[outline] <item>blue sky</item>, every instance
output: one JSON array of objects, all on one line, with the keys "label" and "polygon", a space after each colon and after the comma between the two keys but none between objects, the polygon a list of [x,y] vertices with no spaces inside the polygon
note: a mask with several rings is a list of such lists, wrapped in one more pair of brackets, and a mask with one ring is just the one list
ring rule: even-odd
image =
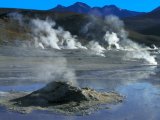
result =
[{"label": "blue sky", "polygon": [[[160,0],[79,0],[79,2],[83,2],[91,6],[100,6],[109,5],[113,4],[121,8],[137,11],[146,11],[144,12],[150,11],[159,6],[160,6]],[[60,4],[66,6],[70,5],[78,1],[76,0],[0,0],[0,7],[7,8],[20,8],[31,9],[35,9],[46,10],[54,7],[58,4]]]}]

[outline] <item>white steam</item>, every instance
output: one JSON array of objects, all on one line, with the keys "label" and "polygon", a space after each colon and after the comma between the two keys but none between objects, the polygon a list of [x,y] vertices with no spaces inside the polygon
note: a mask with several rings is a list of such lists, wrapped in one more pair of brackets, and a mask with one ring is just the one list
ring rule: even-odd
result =
[{"label": "white steam", "polygon": [[108,49],[111,50],[113,46],[114,47],[117,49],[120,49],[119,43],[118,43],[120,39],[118,38],[116,33],[112,32],[111,34],[107,31],[104,37],[105,41],[108,42],[108,46],[109,44]]},{"label": "white steam", "polygon": [[70,35],[72,34],[68,31],[64,31],[62,27],[59,27],[57,30],[57,35],[59,36],[60,40],[59,39],[60,43],[59,43],[61,47],[61,48],[66,49],[80,49],[78,48],[82,49],[86,49],[86,47],[82,46],[80,42],[78,42],[78,40],[76,38],[77,36]]},{"label": "white steam", "polygon": [[68,31],[63,30],[63,28],[62,27],[58,27],[58,29],[56,29],[54,28],[56,24],[55,22],[47,20],[43,20],[35,19],[31,21],[33,37],[35,44],[36,47],[41,47],[39,48],[45,49],[46,47],[50,47],[56,49],[85,49],[91,51],[91,54],[95,54],[96,55],[105,57],[104,52],[106,49],[99,44],[99,43],[94,41],[90,41],[86,46],[82,46],[82,45],[76,38],[76,36],[70,35],[72,34]]},{"label": "white steam", "polygon": [[[136,43],[129,39],[128,38],[128,32],[124,30],[124,25],[123,21],[121,21],[118,17],[111,15],[112,16],[107,16],[105,19],[105,24],[104,26],[103,24],[101,29],[106,31],[105,35],[103,37],[102,35],[103,43],[108,43],[107,49],[110,50],[121,50],[126,52],[126,54],[124,57],[124,58],[129,59],[140,59],[144,60],[147,64],[153,65],[157,65],[157,63],[155,57],[156,56],[150,55],[152,54],[148,51],[149,49],[149,48],[145,46],[142,46]],[[100,40],[98,39],[94,39],[98,42],[96,44],[93,42],[89,43],[89,49],[91,49],[98,55],[105,56],[104,53],[105,53],[105,49],[103,49],[104,47],[99,45],[98,41]],[[88,34],[90,35],[89,31],[91,28],[91,32],[94,27],[94,30],[97,23],[98,22],[99,22],[96,18],[92,17],[91,21],[87,24],[86,25],[82,30],[83,33]]]},{"label": "white steam", "polygon": [[134,42],[129,39],[128,38],[128,34],[124,29],[124,25],[122,21],[118,18],[114,16],[110,16],[106,17],[106,23],[110,26],[111,30],[109,31],[113,31],[110,33],[108,30],[104,36],[104,39],[108,44],[109,49],[112,49],[112,46],[114,46],[114,48],[127,51],[129,51],[131,52],[127,52],[126,56],[125,57],[125,58],[130,59],[141,59],[145,60],[148,64],[152,65],[156,65],[158,64],[155,58],[155,56],[151,55],[151,54],[147,49],[149,48],[145,47],[144,47]]},{"label": "white steam", "polygon": [[72,36],[70,32],[68,31],[64,31],[63,28],[60,27],[57,29],[54,28],[56,24],[54,21],[44,20],[37,19],[33,19],[31,22],[32,28],[33,37],[35,42],[35,45],[41,47],[41,48],[50,47],[56,49],[86,49],[86,47],[82,46],[80,42],[79,43],[77,39],[76,40],[76,36]]},{"label": "white steam", "polygon": [[74,86],[78,86],[78,84],[76,78],[75,71],[72,69],[68,68],[67,64],[67,60],[63,57],[59,56],[61,55],[55,55],[58,57],[54,58],[48,58],[40,61],[40,63],[37,63],[34,70],[36,73],[36,78],[38,78],[38,81],[44,81],[48,82],[55,81],[64,81],[72,83]]},{"label": "white steam", "polygon": [[151,65],[157,65],[157,61],[155,60],[155,56],[151,55],[150,54],[148,51],[144,50],[145,51],[138,50],[136,51],[131,51],[127,53],[125,57],[131,59],[143,59],[144,60]]},{"label": "white steam", "polygon": [[104,53],[106,49],[99,44],[98,42],[94,41],[90,41],[88,45],[87,46],[88,49],[91,50],[91,51],[93,54],[105,57]]},{"label": "white steam", "polygon": [[[56,30],[51,27],[54,27],[55,26],[55,22],[48,21],[38,20],[40,19],[35,19],[31,21],[32,25],[32,32],[34,36],[34,40],[36,41],[36,44],[39,43],[41,43],[42,46],[49,47],[57,49],[60,49],[58,45],[59,40],[57,34],[56,35]],[[37,45],[35,45],[37,46],[39,45]]]}]

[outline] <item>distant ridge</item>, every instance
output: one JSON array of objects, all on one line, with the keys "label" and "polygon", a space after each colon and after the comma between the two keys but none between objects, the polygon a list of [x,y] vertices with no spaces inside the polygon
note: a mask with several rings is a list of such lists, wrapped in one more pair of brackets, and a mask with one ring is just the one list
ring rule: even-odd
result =
[{"label": "distant ridge", "polygon": [[160,11],[160,6],[156,8],[152,11],[150,12],[155,12]]},{"label": "distant ridge", "polygon": [[91,7],[88,5],[84,3],[80,2],[76,2],[76,3],[70,6],[66,7],[61,5],[57,5],[55,8],[51,9],[51,11],[66,12],[73,12],[83,14],[88,14],[97,16],[102,17],[109,15],[115,15],[121,18],[123,18],[135,16],[142,14],[145,14],[142,12],[137,12],[124,9],[121,9],[114,5],[107,5],[103,7]]}]

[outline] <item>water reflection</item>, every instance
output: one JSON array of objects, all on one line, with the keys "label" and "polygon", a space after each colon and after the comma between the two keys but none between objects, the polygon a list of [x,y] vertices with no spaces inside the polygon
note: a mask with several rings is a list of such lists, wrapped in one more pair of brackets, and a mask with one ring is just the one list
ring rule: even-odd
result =
[{"label": "water reflection", "polygon": [[[52,120],[54,119],[59,120],[107,120],[160,120],[160,103],[159,105],[160,98],[160,66],[146,66],[137,61],[123,61],[121,57],[125,54],[116,52],[115,54],[111,53],[106,54],[107,58],[99,58],[85,57],[84,59],[84,54],[78,56],[80,54],[79,50],[74,53],[64,51],[68,54],[66,56],[68,60],[70,66],[76,68],[76,73],[77,79],[81,87],[90,87],[98,90],[105,91],[110,91],[115,90],[127,97],[123,103],[116,106],[112,106],[111,109],[104,110],[98,111],[90,115],[86,116],[68,116],[45,112],[43,111],[34,111],[33,113],[26,115],[22,115],[17,113],[11,112],[6,112],[5,108],[0,108],[0,115],[2,120],[8,120],[8,117],[15,119],[20,119],[25,120],[32,119],[45,120],[43,119]],[[6,91],[14,89],[18,91],[27,90],[32,91],[41,87],[45,84],[41,83],[35,83],[36,80],[33,81],[33,79],[37,79],[35,75],[35,66],[44,62],[43,60],[45,56],[53,58],[48,60],[53,65],[58,66],[54,60],[58,60],[55,55],[51,52],[41,52],[37,54],[37,52],[33,53],[26,51],[16,53],[17,50],[8,50],[8,48],[4,48],[6,49],[1,51],[0,62],[0,91]],[[70,54],[75,55],[73,58],[68,57]],[[159,56],[156,60],[160,60]],[[15,51],[16,54],[12,55]],[[46,65],[49,62],[45,62]],[[23,57],[19,57],[23,55]]]},{"label": "water reflection", "polygon": [[[153,82],[148,79],[152,76],[157,76],[157,72],[158,70],[156,66],[129,66],[129,67],[121,69],[106,70],[96,71],[83,71],[83,75],[81,72],[81,75],[78,77],[81,84],[81,86],[86,86],[95,88],[100,89],[109,89],[113,90],[119,86],[136,83],[137,82],[142,82],[146,81],[151,83]],[[160,83],[160,81],[156,81],[159,83]]]}]

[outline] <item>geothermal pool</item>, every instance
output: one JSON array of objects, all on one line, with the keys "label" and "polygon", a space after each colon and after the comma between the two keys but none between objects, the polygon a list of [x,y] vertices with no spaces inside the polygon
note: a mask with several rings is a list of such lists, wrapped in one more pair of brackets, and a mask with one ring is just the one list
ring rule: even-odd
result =
[{"label": "geothermal pool", "polygon": [[115,91],[126,97],[121,104],[107,106],[111,109],[106,109],[95,111],[88,115],[82,116],[71,115],[67,115],[56,113],[44,111],[34,111],[28,114],[20,114],[20,113],[8,110],[3,106],[0,107],[0,119],[5,120],[13,119],[30,120],[36,120],[34,119],[43,120],[54,120],[52,119],[61,120],[117,120],[159,120],[160,118],[160,75],[160,65],[159,67],[160,59],[160,54],[152,50],[152,54],[156,56],[156,59],[159,65],[150,65],[146,63],[143,59],[126,59],[126,51],[122,51],[112,50],[104,52],[106,57],[103,57],[89,54],[83,50],[49,50],[51,49],[42,50],[31,48],[7,47],[1,47],[0,50],[0,99],[9,92],[31,92],[45,86],[49,81],[54,80],[61,78],[61,75],[69,71],[63,78],[68,78],[73,79],[75,83],[82,87],[88,87],[96,89],[98,91]]}]

